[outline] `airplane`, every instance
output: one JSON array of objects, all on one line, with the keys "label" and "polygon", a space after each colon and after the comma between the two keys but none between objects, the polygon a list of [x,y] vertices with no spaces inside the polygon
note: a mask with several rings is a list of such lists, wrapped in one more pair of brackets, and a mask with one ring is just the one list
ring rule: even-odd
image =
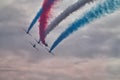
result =
[{"label": "airplane", "polygon": [[48,44],[47,44],[46,43],[42,45],[41,41],[40,40],[39,41],[35,39],[35,40],[39,44],[42,45],[43,48],[43,45],[46,47],[48,47]]},{"label": "airplane", "polygon": [[55,56],[55,54],[53,52],[49,51],[48,50],[49,53]]},{"label": "airplane", "polygon": [[45,47],[46,51],[51,54],[55,56],[55,55],[51,50],[50,52],[50,48],[47,44],[47,47]]},{"label": "airplane", "polygon": [[45,46],[48,47],[48,44],[44,43]]},{"label": "airplane", "polygon": [[47,51],[53,55],[55,54],[51,52],[48,48],[49,48],[48,44],[46,44],[43,46],[40,41],[39,39],[39,41],[35,39],[35,41],[43,47],[45,47],[46,51]]},{"label": "airplane", "polygon": [[49,53],[55,56],[56,55],[47,48],[49,47],[44,48],[49,52],[47,53]]},{"label": "airplane", "polygon": [[30,42],[29,42],[32,46],[32,47],[38,51],[39,50],[36,46],[36,44],[34,44]]},{"label": "airplane", "polygon": [[37,43],[41,45],[40,40],[39,41],[35,39],[34,39]]},{"label": "airplane", "polygon": [[23,30],[25,33],[30,35],[31,36],[32,36],[24,27]]}]

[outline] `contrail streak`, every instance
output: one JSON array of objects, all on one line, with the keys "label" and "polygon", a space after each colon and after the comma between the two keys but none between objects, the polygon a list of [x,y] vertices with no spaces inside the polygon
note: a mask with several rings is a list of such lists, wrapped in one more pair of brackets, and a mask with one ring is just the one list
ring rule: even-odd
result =
[{"label": "contrail streak", "polygon": [[104,0],[104,1],[97,4],[95,5],[97,6],[92,7],[90,10],[85,13],[84,14],[84,15],[77,20],[68,27],[57,39],[56,41],[55,39],[55,41],[51,47],[50,52],[62,41],[66,38],[71,34],[77,30],[79,29],[77,28],[80,28],[86,25],[87,24],[88,24],[98,18],[100,18],[106,15],[107,14],[113,13],[114,12],[120,8],[120,0]]},{"label": "contrail streak", "polygon": [[82,7],[87,3],[94,1],[95,0],[78,0],[77,2],[70,6],[66,9],[57,17],[50,23],[52,24],[49,24],[47,29],[46,30],[45,35],[48,36],[46,35],[50,33],[49,32],[53,30],[60,22],[66,18],[72,13],[76,11]]},{"label": "contrail streak", "polygon": [[44,3],[42,8],[43,8],[42,14],[39,20],[40,23],[39,28],[40,41],[46,46],[47,46],[46,42],[45,41],[45,32],[47,25],[48,22],[47,22],[49,18],[50,10],[51,12],[52,7],[57,0],[44,0]]},{"label": "contrail streak", "polygon": [[29,33],[32,28],[35,24],[41,15],[42,13],[42,8],[40,8],[40,9],[32,21],[29,27],[28,28],[27,33]]}]

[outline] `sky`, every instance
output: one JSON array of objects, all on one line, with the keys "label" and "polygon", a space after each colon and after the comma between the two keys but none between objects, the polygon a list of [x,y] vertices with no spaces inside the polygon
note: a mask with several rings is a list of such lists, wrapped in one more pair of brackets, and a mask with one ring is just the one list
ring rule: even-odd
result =
[{"label": "sky", "polygon": [[[53,51],[55,55],[55,56],[52,55],[47,52],[44,47],[37,45],[38,51],[32,48],[32,47],[29,42],[36,43],[34,39],[39,39],[38,30],[38,21],[32,30],[30,32],[33,36],[26,35],[24,31],[23,32],[23,28],[27,28],[41,6],[42,4],[42,0],[0,0],[0,80],[119,80],[120,78],[120,23],[120,10],[119,10],[114,13],[101,18],[96,20],[93,22],[80,29],[65,40]],[[84,11],[94,4],[90,3],[81,9],[73,13],[67,18],[57,26],[57,28],[52,31],[48,36],[46,40],[49,45],[51,46],[53,42],[60,34],[64,30],[73,22],[79,17],[81,16]],[[77,1],[78,0],[59,0],[54,6],[53,8],[50,16],[49,23],[57,16],[69,6]]]}]

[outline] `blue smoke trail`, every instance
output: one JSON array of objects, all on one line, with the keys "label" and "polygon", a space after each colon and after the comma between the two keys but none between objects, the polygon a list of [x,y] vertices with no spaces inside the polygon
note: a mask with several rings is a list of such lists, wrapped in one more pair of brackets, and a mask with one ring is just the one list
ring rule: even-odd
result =
[{"label": "blue smoke trail", "polygon": [[70,6],[66,9],[58,16],[51,22],[52,23],[48,25],[48,27],[45,32],[45,36],[47,36],[49,33],[50,32],[55,28],[56,28],[59,23],[61,22],[71,14],[84,6],[85,6],[85,4],[95,1],[97,0],[78,0],[78,1]]},{"label": "blue smoke trail", "polygon": [[50,52],[63,40],[66,38],[75,31],[79,29],[78,28],[85,26],[87,24],[88,24],[96,19],[106,15],[107,14],[113,13],[115,11],[120,8],[120,0],[104,0],[103,2],[99,3],[94,7],[93,7],[88,11],[80,18],[77,20],[66,29],[57,39],[53,44],[51,48],[50,47]]},{"label": "blue smoke trail", "polygon": [[29,27],[28,28],[27,33],[29,33],[29,32],[35,24],[41,15],[43,10],[44,9],[40,9],[37,14],[34,18]]}]

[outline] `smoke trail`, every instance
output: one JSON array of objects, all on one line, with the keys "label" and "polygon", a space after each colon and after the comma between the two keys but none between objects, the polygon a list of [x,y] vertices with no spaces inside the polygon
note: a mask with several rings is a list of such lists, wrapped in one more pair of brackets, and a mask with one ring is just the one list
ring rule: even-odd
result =
[{"label": "smoke trail", "polygon": [[32,28],[35,24],[41,15],[42,11],[42,9],[40,9],[37,14],[34,18],[29,27],[28,28],[27,33],[29,33]]},{"label": "smoke trail", "polygon": [[78,0],[77,2],[70,6],[65,10],[57,17],[52,21],[50,25],[49,24],[47,29],[46,30],[45,35],[46,37],[48,33],[49,35],[49,32],[53,30],[58,24],[72,13],[77,10],[79,9],[87,3],[94,1],[92,0]]},{"label": "smoke trail", "polygon": [[94,7],[93,7],[88,11],[80,18],[77,20],[66,29],[57,39],[53,44],[50,50],[50,52],[63,40],[66,38],[75,31],[79,28],[86,25],[87,24],[88,24],[96,19],[106,15],[107,14],[113,13],[115,11],[120,8],[120,0],[104,0],[103,2],[99,3]]},{"label": "smoke trail", "polygon": [[48,20],[51,9],[55,2],[56,1],[58,0],[44,0],[43,9],[42,14],[39,21],[40,21],[39,30],[40,38],[40,42],[41,40],[43,44],[46,45],[47,45],[45,42],[45,31],[47,24],[47,20]]}]

